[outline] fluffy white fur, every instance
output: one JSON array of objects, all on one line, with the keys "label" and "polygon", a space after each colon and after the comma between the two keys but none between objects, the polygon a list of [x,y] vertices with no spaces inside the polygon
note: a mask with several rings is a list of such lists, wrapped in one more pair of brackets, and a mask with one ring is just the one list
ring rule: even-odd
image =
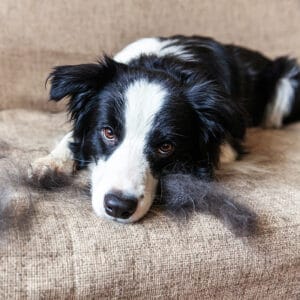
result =
[{"label": "fluffy white fur", "polygon": [[295,86],[297,82],[291,78],[296,75],[294,74],[299,70],[295,68],[295,71],[293,70],[284,77],[280,79],[276,87],[275,94],[272,102],[268,104],[266,110],[266,114],[265,127],[270,128],[278,128],[282,127],[283,118],[288,115],[291,111],[293,103],[295,90]]},{"label": "fluffy white fur", "polygon": [[157,38],[144,38],[136,41],[132,43],[127,46],[121,51],[114,56],[115,60],[122,63],[126,63],[142,54],[150,55],[153,54],[160,56],[171,54],[178,56],[186,60],[192,59],[192,56],[184,51],[182,47],[178,46],[168,46],[177,39],[171,40],[166,40],[162,41]]}]

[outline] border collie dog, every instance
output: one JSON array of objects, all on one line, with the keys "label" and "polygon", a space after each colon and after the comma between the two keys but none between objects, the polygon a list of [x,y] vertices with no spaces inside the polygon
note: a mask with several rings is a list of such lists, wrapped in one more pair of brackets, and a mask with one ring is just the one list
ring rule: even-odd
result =
[{"label": "border collie dog", "polygon": [[215,169],[219,163],[233,161],[243,154],[243,141],[247,127],[262,126],[269,128],[278,128],[287,123],[300,119],[300,69],[295,60],[283,57],[272,60],[257,52],[233,45],[224,45],[210,38],[195,36],[174,36],[169,38],[144,38],[130,44],[112,58],[106,56],[97,63],[91,64],[56,66],[48,78],[51,82],[50,98],[56,102],[68,96],[68,108],[73,125],[72,129],[49,155],[39,159],[32,164],[31,175],[42,179],[51,171],[58,175],[69,171],[69,167],[74,163],[77,169],[88,167],[91,172],[91,191],[93,208],[97,215],[125,223],[137,221],[145,215],[151,206],[156,194],[160,178],[165,175],[179,173],[190,174],[203,180],[213,179]]}]

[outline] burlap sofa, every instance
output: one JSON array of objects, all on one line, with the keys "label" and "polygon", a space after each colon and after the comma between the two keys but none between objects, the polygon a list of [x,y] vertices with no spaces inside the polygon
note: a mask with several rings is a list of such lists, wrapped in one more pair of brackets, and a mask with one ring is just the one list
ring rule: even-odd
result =
[{"label": "burlap sofa", "polygon": [[298,0],[252,0],[201,0],[148,0],[74,1],[3,0],[0,5],[0,191],[16,203],[7,225],[4,216],[0,223],[0,299],[81,299],[85,298],[112,299],[300,299],[300,123],[291,125],[283,130],[269,130],[253,129],[249,131],[247,143],[251,152],[244,160],[220,171],[219,180],[237,199],[252,208],[259,215],[259,232],[253,237],[236,238],[222,223],[210,215],[194,214],[188,221],[178,221],[159,208],[154,208],[141,222],[131,225],[121,225],[97,218],[94,214],[88,197],[75,183],[69,187],[52,191],[28,190],[16,174],[34,158],[46,154],[69,127],[62,106],[47,102],[47,91],[44,87],[45,78],[53,65],[93,61],[104,51],[111,55],[127,43],[142,36],[167,35],[178,33],[208,35],[223,41],[240,44],[263,51],[272,57],[287,53],[300,59],[300,4]]}]

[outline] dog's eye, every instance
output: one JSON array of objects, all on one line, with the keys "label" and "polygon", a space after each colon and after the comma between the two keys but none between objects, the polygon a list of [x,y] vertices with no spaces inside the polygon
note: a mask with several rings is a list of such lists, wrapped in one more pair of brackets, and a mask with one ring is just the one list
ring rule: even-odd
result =
[{"label": "dog's eye", "polygon": [[104,136],[104,138],[110,141],[114,141],[116,140],[116,136],[112,128],[108,127],[103,127],[101,131],[103,136]]},{"label": "dog's eye", "polygon": [[162,143],[158,149],[158,153],[162,156],[168,156],[172,154],[174,150],[174,146],[170,143],[163,143],[163,145]]}]

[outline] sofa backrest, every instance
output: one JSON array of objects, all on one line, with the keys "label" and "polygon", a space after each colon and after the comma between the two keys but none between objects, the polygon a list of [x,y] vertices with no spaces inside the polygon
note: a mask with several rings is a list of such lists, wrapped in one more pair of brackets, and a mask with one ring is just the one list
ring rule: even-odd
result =
[{"label": "sofa backrest", "polygon": [[62,109],[63,105],[51,104],[47,103],[48,92],[44,84],[48,74],[54,65],[65,64],[71,64],[94,61],[104,52],[112,54],[128,43],[138,38],[148,36],[166,36],[176,34],[195,34],[211,36],[224,42],[239,44],[262,51],[271,57],[285,54],[300,57],[300,0],[229,0],[115,0],[105,1],[91,0],[87,1],[75,0],[70,1],[8,0],[0,0],[0,109],[22,107],[55,111]]}]

